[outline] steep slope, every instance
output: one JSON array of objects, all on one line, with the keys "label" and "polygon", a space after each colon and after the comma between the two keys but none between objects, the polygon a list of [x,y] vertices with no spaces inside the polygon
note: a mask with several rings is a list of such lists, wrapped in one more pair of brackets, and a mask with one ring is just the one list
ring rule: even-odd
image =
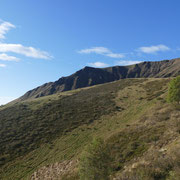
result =
[{"label": "steep slope", "polygon": [[[141,169],[140,175],[150,172],[162,178],[172,176],[178,177],[178,163],[180,159],[174,152],[174,148],[178,148],[180,137],[180,128],[179,124],[180,116],[179,110],[168,104],[165,101],[169,79],[152,78],[140,79],[125,79],[110,83],[59,93],[52,95],[8,105],[0,107],[0,134],[1,138],[0,143],[0,179],[4,180],[13,179],[44,179],[42,180],[51,179],[79,179],[78,172],[78,160],[86,145],[90,143],[94,137],[100,137],[105,140],[106,147],[110,149],[112,161],[108,166],[112,166],[111,178],[121,179],[125,179],[128,173],[130,177],[134,177],[133,171],[138,172],[136,167],[149,165],[149,168]],[[166,168],[159,163],[154,162],[153,158],[161,162],[171,168]],[[159,159],[161,156],[173,159],[167,162],[164,159]],[[138,173],[136,179],[140,179]]]},{"label": "steep slope", "polygon": [[127,66],[118,66],[106,68],[98,68],[86,67],[67,77],[63,77],[58,80],[54,82],[47,83],[32,90],[27,92],[26,94],[22,96],[19,100],[25,100],[31,98],[36,98],[61,92],[80,88],[85,87],[93,86],[94,85],[106,83],[126,78],[140,78],[157,77],[155,78],[171,77],[176,76],[180,74],[180,59],[174,59],[172,60],[168,60],[153,62],[144,62],[139,64]]}]

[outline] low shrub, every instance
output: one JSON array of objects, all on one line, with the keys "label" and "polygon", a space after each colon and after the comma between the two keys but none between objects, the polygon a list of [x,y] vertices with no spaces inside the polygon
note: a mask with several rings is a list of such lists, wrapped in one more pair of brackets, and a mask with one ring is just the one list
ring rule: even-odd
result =
[{"label": "low shrub", "polygon": [[111,171],[110,162],[111,164],[111,159],[109,155],[108,149],[102,139],[98,138],[99,139],[94,139],[91,144],[88,145],[82,154],[82,155],[80,159],[79,171],[79,175],[81,180],[108,180]]}]

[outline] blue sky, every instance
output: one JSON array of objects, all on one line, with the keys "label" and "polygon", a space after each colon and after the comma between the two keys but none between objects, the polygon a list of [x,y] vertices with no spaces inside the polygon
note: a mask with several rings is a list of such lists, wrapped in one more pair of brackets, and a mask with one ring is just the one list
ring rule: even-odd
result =
[{"label": "blue sky", "polygon": [[30,0],[2,0],[0,3],[0,81],[1,85],[0,92],[0,104],[5,103],[24,94],[27,91],[49,81],[54,81],[63,76],[67,76],[85,66],[104,67],[118,65],[127,65],[144,61],[154,61],[179,57],[180,49],[180,35],[179,37],[180,27],[179,23],[180,13],[179,9],[180,5],[180,0],[153,0],[149,1],[139,0],[54,0]]}]

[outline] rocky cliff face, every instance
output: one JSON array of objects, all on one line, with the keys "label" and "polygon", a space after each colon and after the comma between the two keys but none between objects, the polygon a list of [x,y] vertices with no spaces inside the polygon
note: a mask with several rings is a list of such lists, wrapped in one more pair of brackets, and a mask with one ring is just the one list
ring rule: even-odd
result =
[{"label": "rocky cliff face", "polygon": [[168,60],[153,62],[145,62],[138,64],[127,66],[117,66],[105,68],[100,68],[86,67],[69,76],[60,78],[60,79],[54,82],[47,83],[34,89],[29,91],[19,98],[19,100],[25,100],[31,98],[36,98],[61,92],[76,89],[105,83],[115,81],[120,79],[129,78],[151,78],[149,77],[160,78],[171,77],[176,76],[180,74],[180,59],[174,59],[172,60]]}]

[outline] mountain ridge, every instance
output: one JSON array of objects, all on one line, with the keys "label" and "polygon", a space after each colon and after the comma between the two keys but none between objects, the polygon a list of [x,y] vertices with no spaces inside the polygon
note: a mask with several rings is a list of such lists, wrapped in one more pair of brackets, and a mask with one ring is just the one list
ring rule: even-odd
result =
[{"label": "mountain ridge", "polygon": [[99,68],[89,67],[87,66],[83,68],[69,76],[65,77],[62,77],[56,81],[43,84],[43,85],[33,89],[29,91],[19,98],[18,100],[22,101],[25,100],[34,98],[38,98],[44,96],[55,94],[55,93],[60,92],[67,91],[90,86],[111,82],[122,79],[129,78],[163,78],[172,77],[176,76],[180,74],[180,58],[175,58],[177,59],[158,61],[147,61],[137,64],[126,66],[116,66],[104,68]]}]

